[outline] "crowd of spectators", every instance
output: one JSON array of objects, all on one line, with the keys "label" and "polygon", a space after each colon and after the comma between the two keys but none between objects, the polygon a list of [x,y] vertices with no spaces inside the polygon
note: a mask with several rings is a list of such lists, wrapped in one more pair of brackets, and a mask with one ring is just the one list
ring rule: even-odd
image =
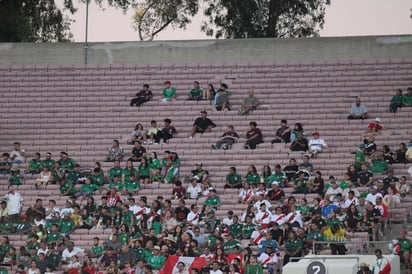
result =
[{"label": "crowd of spectators", "polygon": [[[176,151],[165,151],[162,158],[155,152],[147,153],[145,145],[155,145],[176,137],[177,131],[168,117],[161,128],[154,119],[146,131],[141,123],[137,124],[128,143],[133,146],[129,159],[119,140],[114,140],[104,160],[113,163],[113,167],[105,171],[97,161],[92,171],[85,171],[65,152],[60,153],[59,160],[55,161],[50,153],[46,153],[43,160],[39,152],[29,161],[26,170],[21,171],[20,165],[26,162],[26,153],[16,141],[12,153],[4,153],[0,162],[0,173],[9,176],[9,186],[0,207],[1,224],[0,263],[17,265],[18,273],[50,273],[61,270],[71,274],[104,272],[109,273],[156,273],[162,268],[170,255],[205,258],[205,265],[191,273],[263,273],[264,268],[271,274],[284,265],[311,252],[319,253],[329,248],[333,254],[346,254],[347,233],[367,232],[370,240],[378,239],[390,213],[411,191],[405,175],[395,176],[392,164],[411,162],[412,150],[403,142],[395,153],[387,146],[375,143],[375,138],[384,129],[379,118],[369,124],[367,133],[354,154],[354,159],[340,183],[334,175],[323,179],[321,170],[310,162],[322,152],[331,152],[329,146],[316,130],[309,141],[301,123],[296,123],[293,129],[289,127],[286,119],[281,120],[272,143],[289,143],[292,155],[287,166],[280,165],[257,167],[251,164],[242,175],[235,166],[230,167],[224,183],[224,189],[239,189],[238,202],[247,206],[246,210],[237,216],[230,209],[224,218],[217,217],[215,212],[221,208],[222,200],[210,180],[211,175],[202,162],[196,163],[190,174],[180,174],[181,161]],[[60,197],[66,199],[65,207],[58,208],[54,199],[49,199],[46,207],[40,198],[24,211],[23,198],[15,188],[22,183],[25,172],[35,177],[35,188],[46,189],[52,184],[58,185]],[[225,83],[216,92],[211,84],[204,91],[197,81],[188,92],[188,100],[211,100],[218,111],[229,111],[232,107],[229,102],[231,93]],[[91,246],[84,249],[77,247],[70,234],[77,229],[100,230],[110,229],[111,233],[106,236],[96,236]],[[169,196],[149,200],[138,192],[143,186],[152,183],[171,184]],[[195,119],[189,138],[212,131],[217,125],[207,117],[207,110],[202,110],[199,117]],[[265,140],[261,130],[253,120],[246,134],[244,149],[254,149]],[[230,149],[240,137],[230,124],[217,143],[211,145],[212,149]],[[411,264],[411,244],[403,231],[399,238],[401,258],[407,269]],[[250,90],[239,111],[239,115],[245,115],[256,109],[260,103]],[[368,114],[365,105],[357,98],[347,119],[368,119]],[[129,104],[138,107],[154,97],[147,84]],[[12,246],[7,233],[26,233],[27,244],[17,249]],[[162,93],[162,103],[177,99],[177,91],[167,80]],[[391,111],[396,112],[398,108],[407,106],[411,88],[401,100],[392,98]],[[189,273],[184,262],[177,264],[177,273]],[[174,208],[172,200],[178,200],[178,205]],[[194,200],[190,206],[186,206],[187,200]]]}]

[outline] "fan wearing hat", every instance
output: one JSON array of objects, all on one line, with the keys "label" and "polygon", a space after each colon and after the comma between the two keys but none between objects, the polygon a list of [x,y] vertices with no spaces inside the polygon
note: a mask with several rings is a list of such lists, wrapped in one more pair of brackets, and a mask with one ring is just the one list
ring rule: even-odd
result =
[{"label": "fan wearing hat", "polygon": [[176,98],[176,90],[175,88],[171,86],[171,81],[168,81],[168,80],[164,82],[164,87],[162,91],[162,97],[161,102],[166,103]]},{"label": "fan wearing hat", "polygon": [[164,256],[160,255],[160,247],[158,246],[154,246],[153,248],[152,255],[149,259],[148,257],[148,264],[151,265],[152,268],[156,270],[160,270],[162,268],[166,261],[166,259]]},{"label": "fan wearing hat", "polygon": [[212,131],[212,128],[216,127],[216,125],[211,119],[207,118],[207,111],[203,110],[200,113],[201,116],[197,118],[196,119],[192,127],[191,133],[189,137],[189,138],[193,138],[196,133],[207,133]]},{"label": "fan wearing hat", "polygon": [[381,120],[378,116],[374,121],[368,124],[368,132],[367,130],[366,134],[371,134],[375,136],[378,135],[380,135],[382,130],[384,130],[384,128],[382,124],[381,125]]},{"label": "fan wearing hat", "polygon": [[316,157],[317,155],[325,150],[329,150],[329,148],[327,145],[327,144],[324,139],[320,138],[320,133],[317,131],[316,130],[313,134],[313,139],[310,139],[308,144],[309,146],[309,152],[311,153],[312,157]]},{"label": "fan wearing hat", "polygon": [[203,168],[203,164],[201,162],[197,162],[195,165],[195,167],[191,172],[191,180],[195,179],[200,183],[207,180],[209,173],[206,169]]},{"label": "fan wearing hat", "polygon": [[217,111],[223,111],[225,112],[231,110],[230,108],[229,95],[226,93],[224,89],[220,88],[218,91],[219,96],[216,99],[215,105]]}]

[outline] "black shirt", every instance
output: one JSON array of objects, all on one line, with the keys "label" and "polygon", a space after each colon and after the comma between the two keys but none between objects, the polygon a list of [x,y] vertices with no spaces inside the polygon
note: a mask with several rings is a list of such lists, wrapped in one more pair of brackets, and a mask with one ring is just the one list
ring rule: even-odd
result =
[{"label": "black shirt", "polygon": [[362,171],[358,173],[358,176],[360,183],[362,186],[368,184],[371,177],[372,179],[373,177],[373,173],[369,171]]},{"label": "black shirt", "polygon": [[183,209],[179,207],[178,207],[175,209],[176,219],[178,222],[182,222],[186,221],[187,217],[188,213],[189,215],[190,210],[188,208],[184,207]]},{"label": "black shirt", "polygon": [[284,191],[278,188],[279,189],[274,190],[272,189],[268,191],[267,196],[269,200],[274,201],[278,201],[283,197],[285,197],[285,195]]},{"label": "black shirt", "polygon": [[203,130],[206,130],[209,126],[216,127],[216,126],[213,122],[213,121],[208,118],[203,119],[202,117],[198,117],[193,124]]},{"label": "black shirt", "polygon": [[146,150],[143,146],[139,146],[141,147],[139,148],[134,147],[132,151],[132,154],[133,158],[137,158],[138,159],[142,157],[145,152],[146,154]]}]

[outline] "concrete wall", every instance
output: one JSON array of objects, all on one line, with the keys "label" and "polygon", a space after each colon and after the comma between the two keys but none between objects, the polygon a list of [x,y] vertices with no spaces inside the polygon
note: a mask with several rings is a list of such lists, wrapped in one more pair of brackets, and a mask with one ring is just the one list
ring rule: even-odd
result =
[{"label": "concrete wall", "polygon": [[[259,39],[225,40],[173,41],[138,42],[122,42],[90,43],[89,48],[89,64],[142,63],[156,64],[161,63],[197,63],[232,62],[285,61],[296,61],[352,60],[361,59],[412,59],[412,35],[402,35],[400,36],[384,36],[317,38],[291,39]],[[41,44],[25,43],[0,43],[0,64],[84,64],[84,49],[82,43],[57,43],[51,44],[45,43]]]}]

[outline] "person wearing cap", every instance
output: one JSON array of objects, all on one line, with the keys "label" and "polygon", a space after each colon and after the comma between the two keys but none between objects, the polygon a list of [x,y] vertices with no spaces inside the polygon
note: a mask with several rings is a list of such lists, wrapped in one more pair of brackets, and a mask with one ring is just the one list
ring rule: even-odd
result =
[{"label": "person wearing cap", "polygon": [[0,160],[0,174],[9,174],[11,166],[12,166],[12,162],[10,158],[9,157],[9,153],[3,153]]},{"label": "person wearing cap", "polygon": [[316,130],[313,134],[313,139],[310,139],[308,144],[309,148],[309,151],[312,155],[312,157],[316,157],[317,155],[325,150],[329,150],[329,148],[325,140],[320,138],[320,133],[317,131]]},{"label": "person wearing cap", "polygon": [[358,96],[353,104],[352,102],[350,109],[350,113],[348,117],[346,118],[351,119],[361,119],[363,120],[368,118],[368,114],[366,106],[362,103],[361,104],[361,100]]},{"label": "person wearing cap", "polygon": [[233,234],[231,233],[230,232],[227,236],[227,240],[224,244],[224,250],[226,254],[232,253],[234,248],[237,246],[239,248],[241,248],[241,245],[240,241],[236,240]]},{"label": "person wearing cap", "polygon": [[165,257],[160,255],[160,248],[159,246],[155,246],[153,247],[152,256],[149,257],[147,262],[152,268],[156,270],[160,270],[162,268],[166,261],[166,259]]},{"label": "person wearing cap", "polygon": [[191,173],[190,179],[195,179],[199,182],[202,183],[202,182],[207,180],[209,173],[206,169],[203,168],[203,164],[201,162],[197,162],[195,165],[195,169],[192,170]]},{"label": "person wearing cap", "polygon": [[200,86],[199,82],[198,81],[194,81],[193,84],[193,88],[189,90],[188,96],[188,100],[201,100],[203,95],[203,90]]},{"label": "person wearing cap", "polygon": [[172,100],[176,99],[176,90],[175,88],[171,86],[171,81],[167,81],[169,80],[165,81],[164,82],[164,87],[162,91],[162,97],[161,101],[162,103],[166,103]]},{"label": "person wearing cap", "polygon": [[368,124],[368,130],[365,134],[371,135],[375,136],[381,134],[381,132],[384,128],[381,123],[381,120],[378,116],[374,121]]},{"label": "person wearing cap", "polygon": [[196,133],[208,133],[212,131],[212,128],[216,127],[216,125],[211,119],[207,118],[207,111],[203,110],[200,112],[201,116],[201,117],[196,118],[192,127],[191,133],[189,137],[189,138],[193,138]]},{"label": "person wearing cap", "polygon": [[402,105],[406,107],[411,107],[412,105],[412,87],[408,87],[407,90],[407,94],[403,95],[402,98]]},{"label": "person wearing cap", "polygon": [[254,121],[252,121],[248,123],[250,128],[246,133],[246,143],[245,141],[244,149],[256,149],[256,146],[259,144],[263,143],[263,135],[261,130],[257,127],[257,123]]}]

